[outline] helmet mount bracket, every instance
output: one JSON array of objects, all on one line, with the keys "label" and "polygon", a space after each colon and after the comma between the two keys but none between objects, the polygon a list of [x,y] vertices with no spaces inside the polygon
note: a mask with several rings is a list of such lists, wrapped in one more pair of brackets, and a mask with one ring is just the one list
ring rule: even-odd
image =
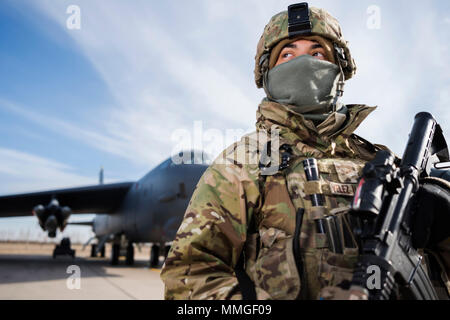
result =
[{"label": "helmet mount bracket", "polygon": [[288,28],[289,38],[293,38],[298,36],[311,34],[312,26],[310,19],[309,8],[307,2],[304,2],[288,6]]}]

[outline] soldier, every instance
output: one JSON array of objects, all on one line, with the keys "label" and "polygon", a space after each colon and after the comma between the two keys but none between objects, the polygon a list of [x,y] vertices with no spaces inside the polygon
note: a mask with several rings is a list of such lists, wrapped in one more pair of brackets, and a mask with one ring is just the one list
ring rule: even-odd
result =
[{"label": "soldier", "polygon": [[[245,137],[225,150],[204,173],[195,190],[160,276],[165,283],[165,299],[299,299],[338,298],[343,284],[351,281],[353,268],[358,256],[358,249],[347,212],[363,167],[383,146],[371,144],[353,133],[361,123],[375,108],[362,105],[343,105],[338,99],[342,95],[345,81],[355,74],[356,66],[337,20],[324,10],[310,7],[302,3],[274,16],[266,27],[258,44],[255,65],[255,80],[258,88],[264,88],[267,96],[258,107],[256,132]],[[303,160],[316,157],[321,182],[307,180]],[[330,229],[320,223],[324,218],[328,218],[335,232],[330,236]],[[320,193],[320,203],[315,203],[312,197]]]}]

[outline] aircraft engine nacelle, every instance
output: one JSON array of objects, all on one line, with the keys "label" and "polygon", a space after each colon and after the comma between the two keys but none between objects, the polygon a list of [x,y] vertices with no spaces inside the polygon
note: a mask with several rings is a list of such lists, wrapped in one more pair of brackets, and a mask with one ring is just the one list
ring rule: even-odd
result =
[{"label": "aircraft engine nacelle", "polygon": [[63,231],[71,214],[71,210],[68,206],[60,207],[58,200],[54,199],[46,206],[38,205],[33,208],[33,213],[38,219],[40,225],[43,230],[48,232],[48,236],[52,238],[56,237],[56,233],[58,228]]}]

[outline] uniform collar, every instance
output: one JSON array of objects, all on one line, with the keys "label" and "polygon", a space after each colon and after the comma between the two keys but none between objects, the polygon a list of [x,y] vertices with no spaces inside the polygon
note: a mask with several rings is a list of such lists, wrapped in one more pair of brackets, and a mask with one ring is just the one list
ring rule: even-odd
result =
[{"label": "uniform collar", "polygon": [[331,114],[324,123],[317,126],[310,120],[305,119],[304,116],[296,112],[287,106],[264,99],[260,105],[257,112],[257,130],[270,133],[272,129],[277,129],[281,138],[280,145],[288,144],[294,147],[294,153],[301,154],[310,154],[313,156],[322,156],[326,155],[333,156],[337,154],[347,157],[357,157],[357,152],[351,148],[348,140],[359,126],[376,107],[369,107],[365,105],[347,105],[348,112],[346,121],[342,126],[335,114]]}]

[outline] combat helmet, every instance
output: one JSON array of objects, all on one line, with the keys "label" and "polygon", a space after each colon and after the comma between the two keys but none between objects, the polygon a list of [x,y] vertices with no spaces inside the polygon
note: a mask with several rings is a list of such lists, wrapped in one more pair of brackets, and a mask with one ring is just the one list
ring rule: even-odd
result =
[{"label": "combat helmet", "polygon": [[334,51],[336,64],[341,68],[341,81],[343,87],[343,81],[352,78],[356,71],[356,65],[351,55],[347,42],[343,37],[339,22],[325,10],[309,6],[305,2],[289,6],[288,11],[284,11],[274,16],[266,26],[257,46],[257,52],[255,58],[255,81],[258,88],[262,88],[264,83],[264,78],[269,69],[269,60],[272,49],[280,42],[287,39],[294,39],[303,36],[320,36],[332,42]]}]

